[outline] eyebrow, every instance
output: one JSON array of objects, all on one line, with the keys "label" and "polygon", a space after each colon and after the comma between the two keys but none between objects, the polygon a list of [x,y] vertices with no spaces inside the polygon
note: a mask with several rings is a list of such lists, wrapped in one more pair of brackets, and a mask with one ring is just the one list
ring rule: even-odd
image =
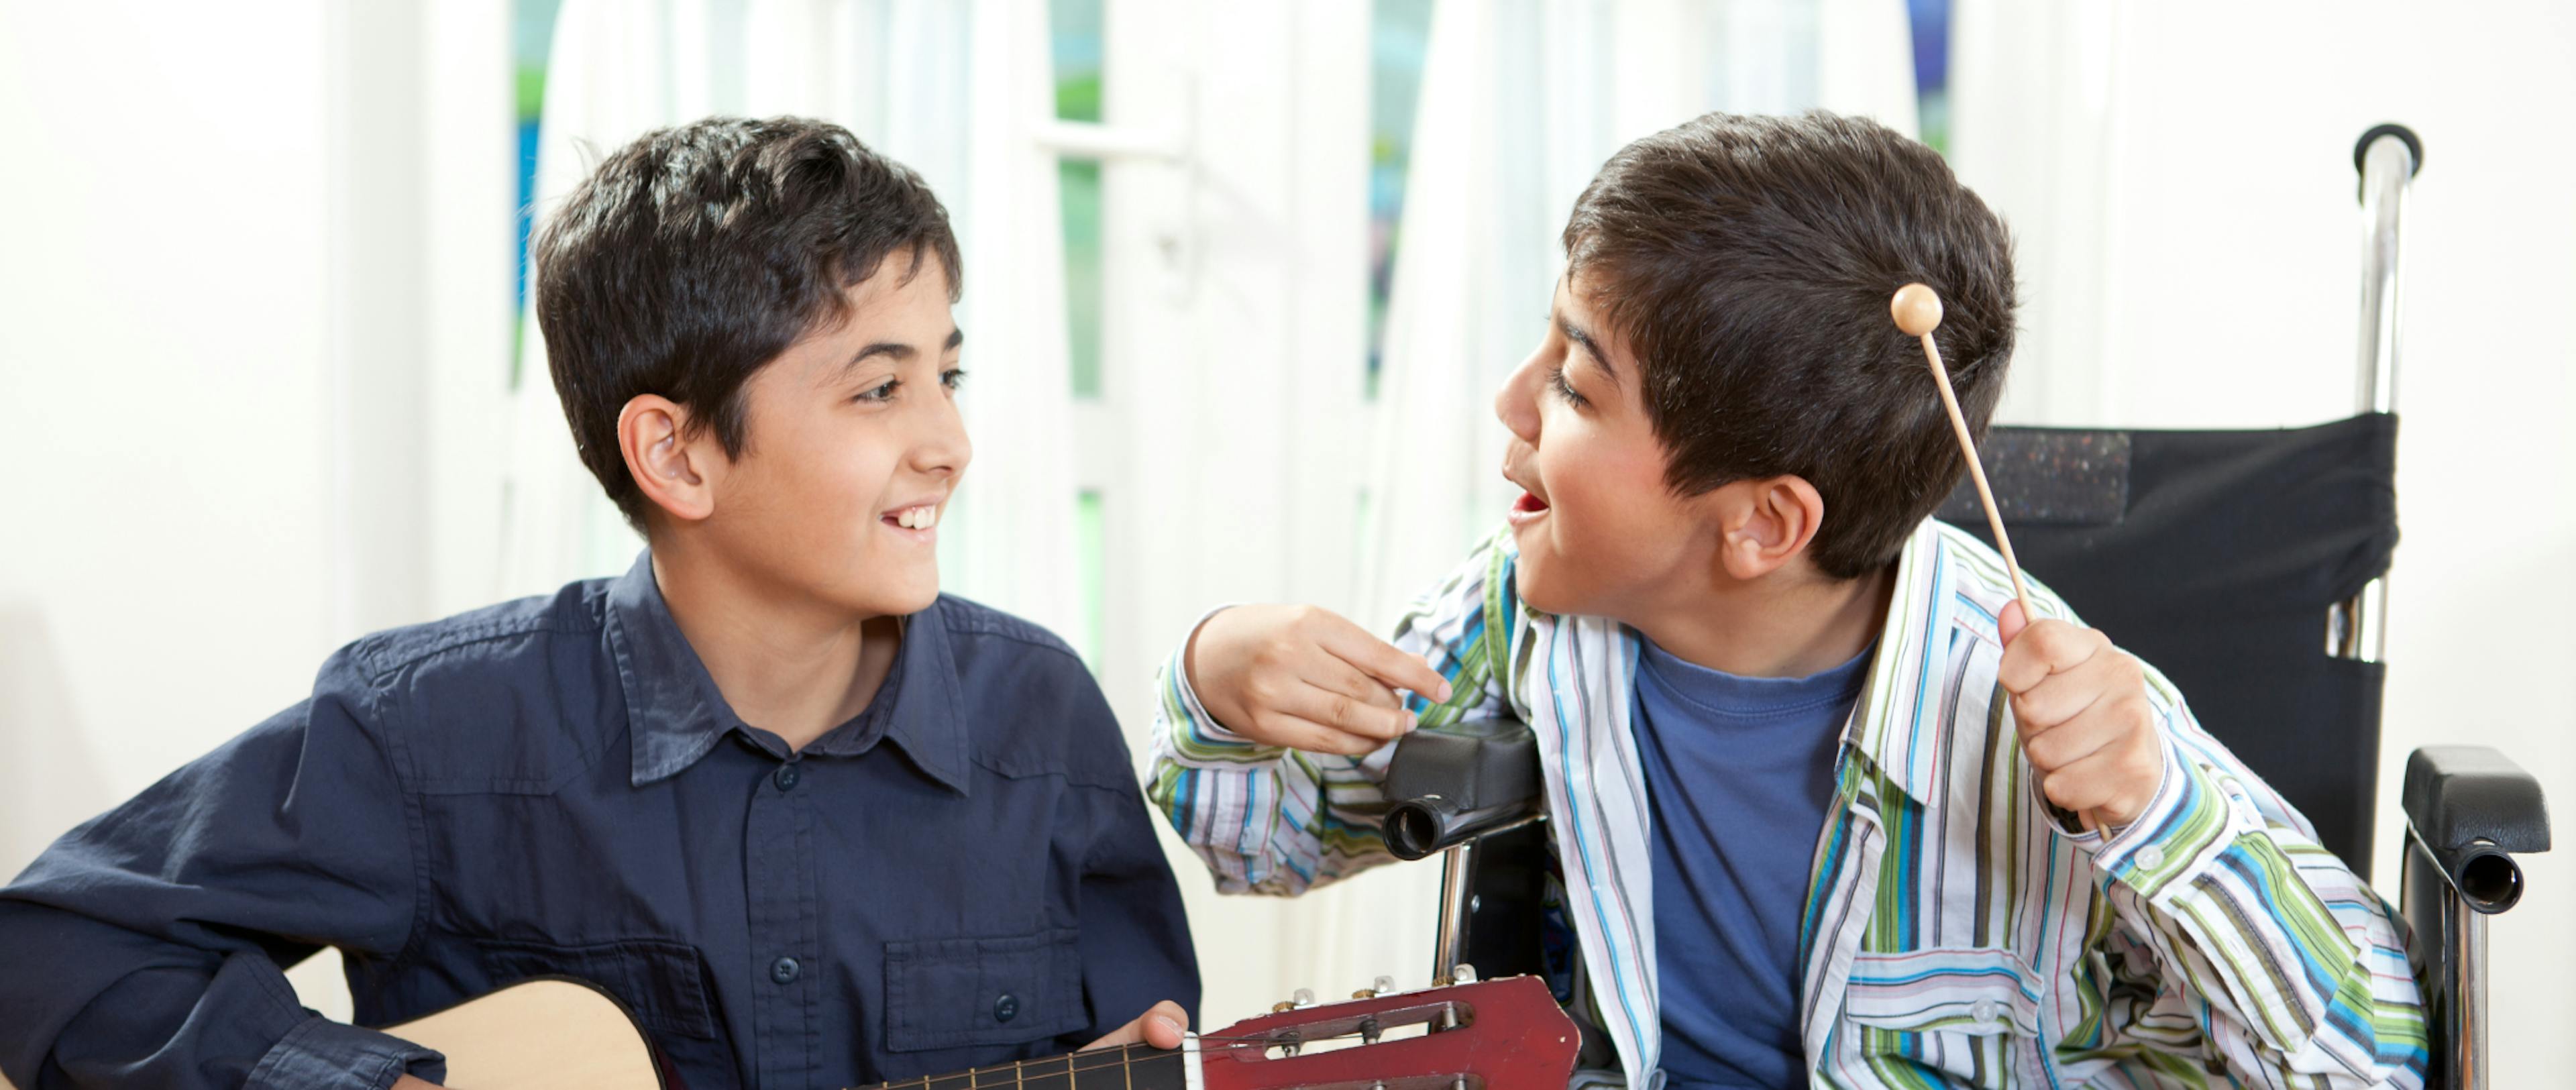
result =
[{"label": "eyebrow", "polygon": [[[917,349],[913,345],[897,342],[877,342],[868,345],[858,351],[844,365],[844,372],[854,369],[872,358],[884,356],[900,362],[912,359],[917,355]],[[944,340],[942,353],[960,348],[964,339],[961,329],[953,328]]]},{"label": "eyebrow", "polygon": [[1599,369],[1604,372],[1615,387],[1621,384],[1621,373],[1601,349],[1597,341],[1590,333],[1559,314],[1553,316],[1558,330],[1568,341],[1580,347],[1600,365]]}]

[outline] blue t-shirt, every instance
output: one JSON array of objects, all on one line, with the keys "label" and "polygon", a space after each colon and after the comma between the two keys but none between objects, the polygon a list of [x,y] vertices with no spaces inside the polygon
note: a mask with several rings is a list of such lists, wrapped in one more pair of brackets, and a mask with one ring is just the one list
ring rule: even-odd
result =
[{"label": "blue t-shirt", "polygon": [[1797,679],[1743,678],[1691,664],[1647,641],[1640,656],[1634,726],[1652,809],[1652,866],[1663,1038],[1661,1063],[1671,1090],[1804,1086],[1797,957],[1800,925],[1814,848],[1834,794],[1833,769],[1840,736],[1865,676],[1869,652],[1827,672]]}]

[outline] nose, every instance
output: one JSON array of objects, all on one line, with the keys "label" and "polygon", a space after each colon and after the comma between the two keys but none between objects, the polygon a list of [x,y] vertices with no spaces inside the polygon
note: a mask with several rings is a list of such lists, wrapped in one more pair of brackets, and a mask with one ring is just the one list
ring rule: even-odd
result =
[{"label": "nose", "polygon": [[972,443],[954,399],[946,397],[921,399],[928,406],[922,426],[911,452],[910,462],[916,471],[930,475],[953,477],[962,473],[973,457]]},{"label": "nose", "polygon": [[1544,367],[1543,349],[1524,360],[1504,381],[1497,392],[1494,403],[1495,414],[1511,433],[1524,442],[1535,444],[1539,438],[1540,416],[1536,402],[1537,387]]}]

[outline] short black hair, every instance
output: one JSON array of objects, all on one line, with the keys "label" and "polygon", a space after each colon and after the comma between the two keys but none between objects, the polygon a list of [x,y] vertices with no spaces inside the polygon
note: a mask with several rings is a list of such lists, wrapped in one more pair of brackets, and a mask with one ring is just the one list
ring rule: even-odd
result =
[{"label": "short black hair", "polygon": [[740,457],[749,445],[741,389],[751,376],[809,333],[846,319],[846,290],[876,272],[888,257],[909,252],[906,281],[935,259],[953,302],[963,289],[959,249],[944,208],[917,173],[873,151],[839,125],[783,116],[771,119],[712,118],[644,134],[602,161],[551,216],[532,244],[535,308],[552,375],[581,458],[631,524],[642,530],[645,502],[625,463],[616,435],[618,417],[632,397],[654,393],[690,408],[692,427],[711,427],[728,457]]},{"label": "short black hair", "polygon": [[1887,563],[1956,485],[1966,468],[1918,342],[1897,330],[1889,310],[1896,289],[1919,280],[1937,291],[1946,309],[1935,336],[1971,429],[1981,437],[2000,395],[2014,340],[2015,289],[2009,239],[2002,223],[1931,149],[1870,120],[1815,112],[1795,117],[1707,115],[1632,143],[1614,155],[1579,197],[1562,235],[1570,276],[1582,274],[1587,298],[1636,357],[1648,415],[1667,456],[1667,484],[1680,495],[1693,495],[1739,480],[1795,474],[1817,487],[1826,512],[1808,553],[1833,578],[1855,578]]}]

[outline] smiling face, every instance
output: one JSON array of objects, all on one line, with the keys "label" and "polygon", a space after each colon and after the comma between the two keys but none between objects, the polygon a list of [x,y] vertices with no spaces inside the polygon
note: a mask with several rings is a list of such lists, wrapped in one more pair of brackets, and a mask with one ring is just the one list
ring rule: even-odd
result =
[{"label": "smiling face", "polygon": [[1709,564],[1719,537],[1700,500],[1676,496],[1666,483],[1666,454],[1647,417],[1636,363],[1595,315],[1579,277],[1560,280],[1542,342],[1505,382],[1496,397],[1495,412],[1511,433],[1502,474],[1525,491],[1508,517],[1519,548],[1517,591],[1540,611],[1631,619],[1648,614],[1666,588],[1686,585]]},{"label": "smiling face", "polygon": [[928,607],[938,594],[937,524],[973,453],[954,399],[962,337],[952,318],[947,272],[935,257],[912,269],[910,252],[898,252],[847,293],[847,320],[813,331],[751,377],[742,388],[748,445],[711,478],[712,513],[700,525],[710,547],[727,557],[728,566],[780,590],[855,616],[907,615]]}]

